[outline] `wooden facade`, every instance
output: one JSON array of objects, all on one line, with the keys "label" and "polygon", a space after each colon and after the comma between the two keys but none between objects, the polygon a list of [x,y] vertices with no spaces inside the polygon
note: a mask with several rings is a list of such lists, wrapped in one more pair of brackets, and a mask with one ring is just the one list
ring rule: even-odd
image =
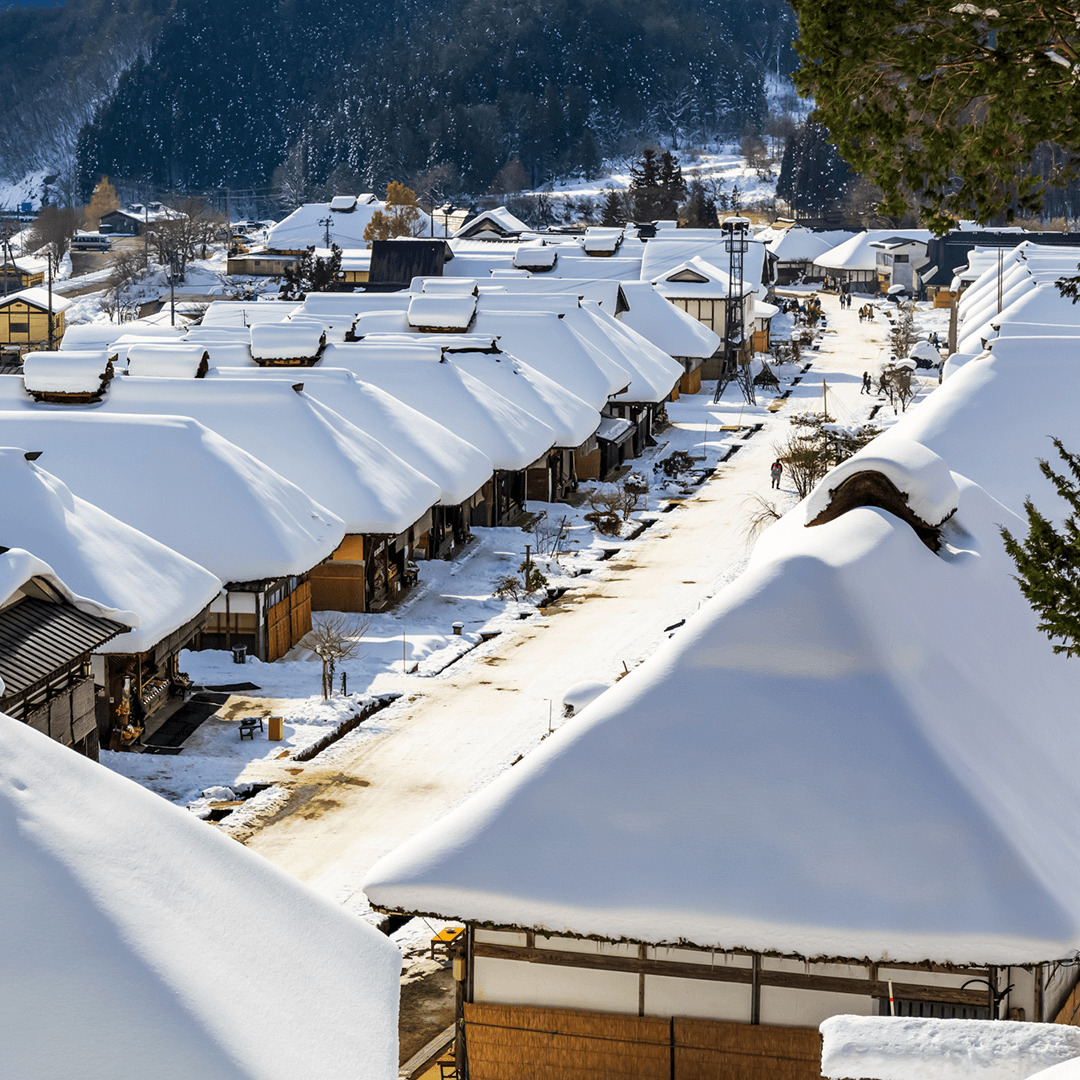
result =
[{"label": "wooden facade", "polygon": [[1066,1016],[1076,971],[1050,964],[1009,966],[892,963],[888,965],[844,958],[808,960],[793,956],[585,939],[468,925],[455,948],[459,1037],[456,1049],[460,1074],[479,1080],[508,1076],[546,1080],[597,1076],[702,1080],[819,1080],[820,1044],[817,1026],[830,1015],[887,1015],[892,994],[896,1015],[1071,1022]]},{"label": "wooden facade", "polygon": [[233,583],[228,585],[224,594],[212,603],[208,618],[196,644],[196,648],[231,649],[242,645],[256,658],[268,662],[278,659],[302,639],[312,628],[312,588],[309,573],[255,582]]},{"label": "wooden facade", "polygon": [[[0,298],[0,346],[28,347],[49,345],[50,340],[49,310],[16,294],[6,300]],[[59,343],[65,331],[65,312],[55,310],[52,316],[52,343]]]}]

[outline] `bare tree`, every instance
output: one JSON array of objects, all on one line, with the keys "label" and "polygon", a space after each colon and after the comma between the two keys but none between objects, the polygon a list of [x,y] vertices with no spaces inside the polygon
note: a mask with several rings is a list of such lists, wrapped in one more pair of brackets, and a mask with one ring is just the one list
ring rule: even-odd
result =
[{"label": "bare tree", "polygon": [[274,197],[282,208],[291,211],[306,201],[310,185],[307,176],[305,148],[301,141],[293,146],[283,163],[274,169],[271,179]]},{"label": "bare tree", "polygon": [[155,221],[151,227],[150,236],[160,263],[164,266],[176,266],[177,280],[183,280],[188,260],[199,257],[205,258],[210,243],[227,238],[227,226],[224,215],[210,207],[205,201],[195,198],[188,198],[177,201],[172,216]]},{"label": "bare tree", "polygon": [[325,700],[332,696],[335,670],[338,663],[355,658],[360,652],[362,641],[370,626],[369,620],[351,621],[342,613],[332,613],[323,617],[305,639],[305,644],[320,657],[322,664],[322,695]]},{"label": "bare tree", "polygon": [[68,250],[81,215],[74,207],[59,207],[50,205],[42,207],[31,228],[27,246],[32,250],[41,252],[52,257],[54,266],[58,264]]}]

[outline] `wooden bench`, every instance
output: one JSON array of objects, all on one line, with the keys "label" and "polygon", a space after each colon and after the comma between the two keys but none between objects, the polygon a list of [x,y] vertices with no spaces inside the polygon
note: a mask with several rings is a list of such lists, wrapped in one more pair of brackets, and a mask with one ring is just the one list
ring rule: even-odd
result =
[{"label": "wooden bench", "polygon": [[261,717],[249,717],[240,721],[239,726],[241,740],[248,738],[253,740],[256,728],[261,731],[265,729]]}]

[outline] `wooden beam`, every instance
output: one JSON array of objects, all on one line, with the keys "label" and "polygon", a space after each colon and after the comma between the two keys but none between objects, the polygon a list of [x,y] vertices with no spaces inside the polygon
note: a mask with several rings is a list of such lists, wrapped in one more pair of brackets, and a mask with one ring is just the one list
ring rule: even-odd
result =
[{"label": "wooden beam", "polygon": [[751,1016],[750,1021],[752,1025],[760,1025],[760,992],[761,984],[760,977],[761,973],[760,956],[755,953],[752,958]]},{"label": "wooden beam", "polygon": [[[644,959],[637,957],[591,954],[474,942],[471,953],[478,958],[498,959],[590,970],[620,971],[638,974],[734,983],[754,986],[754,968],[714,967],[704,964]],[[888,987],[885,981],[808,974],[804,972],[782,972],[759,969],[758,986],[809,990],[874,997],[888,997]],[[893,982],[894,997],[900,998],[980,1006],[986,1006],[987,994],[985,989],[973,990]]]}]

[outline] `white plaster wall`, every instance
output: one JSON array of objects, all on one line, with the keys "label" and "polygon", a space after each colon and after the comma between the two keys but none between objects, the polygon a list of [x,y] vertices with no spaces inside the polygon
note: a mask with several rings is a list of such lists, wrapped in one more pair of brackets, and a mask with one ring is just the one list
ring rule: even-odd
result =
[{"label": "white plaster wall", "polygon": [[803,960],[772,957],[762,957],[761,964],[762,970],[854,979],[868,979],[868,970],[867,966],[830,963],[809,963]]},{"label": "white plaster wall", "polygon": [[524,947],[526,943],[526,934],[522,932],[514,932],[498,931],[478,928],[474,932],[474,941],[479,942],[493,944]]},{"label": "white plaster wall", "polygon": [[749,1023],[751,1018],[751,986],[745,985],[649,975],[645,979],[645,1014],[649,1016],[676,1016],[744,1022]]},{"label": "white plaster wall", "polygon": [[535,938],[535,947],[541,949],[581,953],[585,955],[594,956],[600,955],[638,958],[640,947],[636,944],[607,942],[594,940],[541,935],[537,934]]},{"label": "white plaster wall", "polygon": [[495,1004],[541,1006],[638,1014],[638,976],[633,973],[596,971],[566,967],[478,957],[474,959],[474,1001]]},{"label": "white plaster wall", "polygon": [[863,995],[840,994],[762,986],[760,990],[760,1020],[762,1024],[816,1027],[823,1021],[831,1016],[841,1014],[866,1015],[877,1015],[878,1005],[876,999]]}]

